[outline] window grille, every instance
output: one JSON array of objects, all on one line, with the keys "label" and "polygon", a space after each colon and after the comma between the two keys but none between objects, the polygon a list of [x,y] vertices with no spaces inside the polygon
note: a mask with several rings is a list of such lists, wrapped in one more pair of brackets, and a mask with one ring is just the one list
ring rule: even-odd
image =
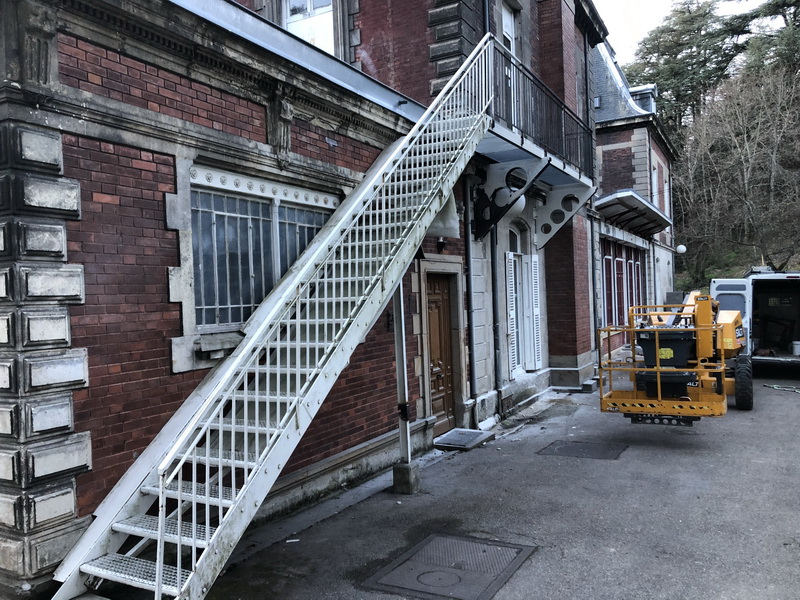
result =
[{"label": "window grille", "polygon": [[270,200],[202,190],[192,190],[191,194],[196,323],[199,331],[226,331],[238,329],[250,316],[279,279],[297,259],[301,253],[327,220],[329,211],[289,205],[278,205]]}]

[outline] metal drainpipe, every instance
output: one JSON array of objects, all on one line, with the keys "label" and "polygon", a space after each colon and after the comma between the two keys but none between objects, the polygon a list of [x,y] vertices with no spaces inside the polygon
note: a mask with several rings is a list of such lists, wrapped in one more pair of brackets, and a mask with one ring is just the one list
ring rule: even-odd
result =
[{"label": "metal drainpipe", "polygon": [[[473,268],[472,231],[472,200],[470,190],[470,184],[471,176],[466,176],[463,182],[463,190],[465,202],[465,241],[466,275],[467,317],[468,340],[469,398],[474,399],[478,397],[475,361],[475,337],[474,306],[472,272]],[[477,426],[477,413],[473,405],[473,417]]]},{"label": "metal drainpipe", "polygon": [[493,335],[494,345],[494,362],[495,388],[497,395],[497,401],[498,413],[502,419],[504,415],[502,400],[502,380],[500,370],[501,362],[500,339],[500,317],[499,294],[499,281],[497,265],[498,254],[497,247],[498,239],[496,223],[491,229],[490,247],[491,267],[492,296]]},{"label": "metal drainpipe", "polygon": [[600,313],[599,313],[597,281],[599,274],[599,270],[597,264],[597,255],[596,250],[600,243],[599,235],[595,241],[595,224],[596,220],[593,205],[589,213],[590,235],[590,244],[591,280],[591,286],[594,330],[595,348],[599,365],[602,358],[602,345],[599,330],[602,322]]},{"label": "metal drainpipe", "polygon": [[[492,293],[492,313],[493,325],[495,390],[497,394],[497,400],[498,414],[503,418],[502,391],[502,381],[500,371],[501,360],[500,343],[500,332],[499,281],[497,269],[497,225],[493,225],[490,232],[490,262]],[[491,31],[490,14],[490,0],[483,0],[484,35]]]}]

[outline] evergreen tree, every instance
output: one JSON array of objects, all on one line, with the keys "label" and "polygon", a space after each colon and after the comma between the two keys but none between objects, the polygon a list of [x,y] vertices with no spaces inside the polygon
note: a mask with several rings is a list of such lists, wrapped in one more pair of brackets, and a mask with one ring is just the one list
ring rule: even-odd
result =
[{"label": "evergreen tree", "polygon": [[636,85],[655,82],[659,89],[659,116],[676,143],[680,143],[683,129],[699,115],[707,101],[708,93],[728,77],[730,64],[745,48],[736,35],[732,35],[731,25],[716,14],[717,0],[678,0],[664,23],[650,32],[641,42],[637,50],[634,63],[624,68],[630,83]]}]

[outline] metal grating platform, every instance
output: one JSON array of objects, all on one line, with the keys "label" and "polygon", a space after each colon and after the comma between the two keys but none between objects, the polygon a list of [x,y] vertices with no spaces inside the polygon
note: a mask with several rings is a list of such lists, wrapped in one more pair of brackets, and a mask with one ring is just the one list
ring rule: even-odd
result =
[{"label": "metal grating platform", "polygon": [[612,460],[616,460],[627,447],[627,445],[618,444],[579,442],[557,440],[541,450],[536,454],[547,455],[564,456],[578,458],[586,458]]},{"label": "metal grating platform", "polygon": [[502,586],[530,555],[534,551],[534,547],[510,544],[500,542],[442,535],[432,535],[384,568],[364,583],[366,587],[398,594],[408,597],[430,600],[452,599],[461,600],[490,600]]},{"label": "metal grating platform", "polygon": [[488,441],[495,439],[495,433],[480,430],[464,429],[454,429],[434,439],[434,447],[441,450],[470,450],[475,448]]},{"label": "metal grating platform", "polygon": [[[151,562],[134,557],[116,554],[107,554],[81,566],[81,571],[89,575],[102,579],[106,579],[139,588],[154,591],[156,578],[156,564]],[[178,596],[178,571],[174,566],[164,565],[163,576],[163,593],[174,597]],[[182,568],[180,574],[182,584],[193,574]]]}]

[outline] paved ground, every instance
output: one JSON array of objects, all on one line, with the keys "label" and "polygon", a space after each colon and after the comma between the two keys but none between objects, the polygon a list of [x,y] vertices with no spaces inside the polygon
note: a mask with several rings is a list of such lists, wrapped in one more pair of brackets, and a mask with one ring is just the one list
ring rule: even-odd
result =
[{"label": "paved ground", "polygon": [[[621,416],[599,413],[597,395],[559,395],[534,407],[498,431],[498,439],[470,452],[434,453],[425,457],[421,492],[409,497],[390,492],[391,478],[384,476],[294,516],[250,532],[234,554],[235,562],[213,587],[208,600],[334,600],[415,598],[411,595],[369,590],[363,583],[430,535],[438,533],[536,548],[494,596],[495,600],[651,599],[788,600],[800,597],[800,451],[795,425],[800,421],[800,392],[770,389],[764,385],[800,386],[800,376],[782,371],[755,380],[756,402],[753,412],[730,411],[723,419],[704,419],[691,428],[631,424]],[[625,445],[616,461],[538,454],[555,441]]]}]

